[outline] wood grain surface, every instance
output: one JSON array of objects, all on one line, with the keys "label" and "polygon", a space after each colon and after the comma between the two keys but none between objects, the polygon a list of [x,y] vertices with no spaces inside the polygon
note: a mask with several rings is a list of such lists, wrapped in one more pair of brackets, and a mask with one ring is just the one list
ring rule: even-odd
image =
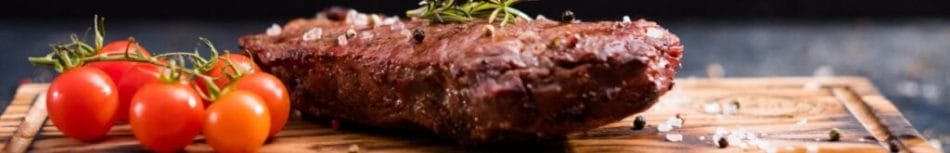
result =
[{"label": "wood grain surface", "polygon": [[[388,130],[344,124],[341,129],[332,129],[328,124],[297,119],[290,121],[284,130],[267,142],[260,152],[349,152],[355,149],[361,152],[725,152],[916,152],[937,152],[906,120],[892,103],[878,93],[866,79],[858,77],[810,78],[785,78],[678,79],[674,90],[662,97],[660,102],[648,111],[589,131],[570,135],[565,141],[485,146],[457,146],[428,134]],[[145,151],[132,136],[128,125],[122,124],[114,126],[107,139],[94,143],[86,143],[65,137],[46,118],[43,94],[48,84],[28,84],[20,87],[11,103],[0,117],[0,138],[4,143],[1,150],[8,152],[134,152]],[[718,148],[712,137],[717,130],[750,135],[734,141],[726,148]],[[683,127],[660,133],[657,126],[678,114],[685,115]],[[200,135],[185,151],[192,152],[213,152]],[[740,102],[736,112],[710,111],[709,106],[726,106],[734,101]],[[642,130],[631,130],[633,119],[640,114],[647,120],[647,127]],[[842,136],[840,141],[830,141],[828,134],[832,128],[838,128]],[[669,141],[667,136],[682,135],[682,141]]]}]

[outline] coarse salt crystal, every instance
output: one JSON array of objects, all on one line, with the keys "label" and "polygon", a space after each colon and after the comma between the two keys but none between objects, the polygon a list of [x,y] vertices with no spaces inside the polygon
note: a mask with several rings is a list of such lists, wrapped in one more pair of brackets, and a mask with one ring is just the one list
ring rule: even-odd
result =
[{"label": "coarse salt crystal", "polygon": [[377,27],[385,24],[382,23],[383,19],[382,18],[375,14],[369,16],[369,24],[373,27]]},{"label": "coarse salt crystal", "polygon": [[809,119],[805,118],[803,119],[802,119],[796,123],[796,126],[802,126],[806,124],[807,124],[808,120]]},{"label": "coarse salt crystal", "polygon": [[535,20],[549,20],[544,16],[539,14],[539,15],[536,16]]},{"label": "coarse salt crystal", "polygon": [[374,33],[367,31],[360,33],[359,37],[365,39],[371,39],[375,36]]},{"label": "coarse salt crystal", "polygon": [[720,113],[721,109],[720,110],[720,105],[715,103],[708,103],[704,105],[703,108],[706,113]]},{"label": "coarse salt crystal", "polygon": [[808,81],[810,82],[806,82],[803,86],[803,90],[810,91],[819,91],[821,88],[822,84],[820,82],[816,81]]},{"label": "coarse salt crystal", "polygon": [[815,144],[807,144],[805,148],[806,148],[806,152],[809,153],[818,153],[819,149],[819,147]]},{"label": "coarse salt crystal", "polygon": [[652,28],[652,27],[647,29],[646,34],[648,37],[656,39],[661,38],[663,37],[664,33],[662,30],[656,28]]},{"label": "coarse salt crystal", "polygon": [[664,123],[663,124],[659,124],[657,127],[657,130],[661,132],[667,132],[671,130],[672,130],[672,126],[668,124]]},{"label": "coarse salt crystal", "polygon": [[316,27],[309,30],[303,34],[302,39],[304,41],[310,41],[320,39],[322,36],[322,28]]},{"label": "coarse salt crystal", "polygon": [[[630,24],[632,22],[630,17],[628,16],[623,16],[622,21],[621,23],[625,26]],[[649,36],[649,32],[650,32],[648,29],[648,34]]]},{"label": "coarse salt crystal", "polygon": [[928,143],[939,151],[942,151],[942,147],[941,143],[942,144],[940,140],[938,139],[931,139],[927,141]]},{"label": "coarse salt crystal", "polygon": [[384,19],[383,18],[382,25],[392,25],[399,21],[399,18],[395,16],[391,17],[388,17]]},{"label": "coarse salt crystal", "polygon": [[678,142],[683,140],[683,136],[680,134],[670,133],[672,134],[666,134],[666,136],[665,136],[668,141],[674,142]]},{"label": "coarse salt crystal", "polygon": [[775,147],[766,147],[768,148],[764,149],[766,153],[777,153],[778,151],[779,150]]},{"label": "coarse salt crystal", "polygon": [[723,104],[722,109],[723,107],[722,113],[728,115],[735,114],[738,110],[738,106],[737,106],[733,104]]},{"label": "coarse salt crystal", "polygon": [[281,26],[275,23],[276,24],[274,24],[266,30],[266,35],[271,36],[276,36],[281,34],[282,30]]},{"label": "coarse salt crystal", "polygon": [[673,127],[682,127],[683,120],[675,117],[670,117],[666,122],[666,124],[671,125]]},{"label": "coarse salt crystal", "polygon": [[341,35],[337,37],[337,41],[338,45],[339,45],[343,46],[348,44],[348,41],[345,35]]},{"label": "coarse salt crystal", "polygon": [[698,137],[698,140],[702,140],[701,141],[706,139],[706,137],[705,136],[702,136]]}]

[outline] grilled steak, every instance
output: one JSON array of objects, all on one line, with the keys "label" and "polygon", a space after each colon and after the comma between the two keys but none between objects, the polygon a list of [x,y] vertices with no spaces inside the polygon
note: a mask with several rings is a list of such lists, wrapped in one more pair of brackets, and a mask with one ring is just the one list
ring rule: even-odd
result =
[{"label": "grilled steak", "polygon": [[306,114],[377,127],[400,129],[420,129],[465,144],[535,140],[563,136],[573,132],[588,130],[646,110],[673,86],[673,79],[679,66],[683,48],[678,38],[653,22],[643,20],[620,22],[561,22],[543,19],[513,22],[503,27],[483,21],[447,24],[441,24],[361,14],[352,12],[341,14],[320,15],[313,19],[296,19],[282,26],[282,30],[270,29],[267,33],[242,37],[239,42],[242,50],[252,55],[264,70],[281,78],[292,93],[292,106]]}]

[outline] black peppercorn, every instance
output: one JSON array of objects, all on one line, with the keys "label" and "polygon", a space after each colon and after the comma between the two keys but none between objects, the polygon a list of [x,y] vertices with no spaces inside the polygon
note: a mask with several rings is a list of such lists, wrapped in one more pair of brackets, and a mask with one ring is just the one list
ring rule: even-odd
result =
[{"label": "black peppercorn", "polygon": [[839,131],[839,129],[835,128],[834,128],[830,131],[829,132],[829,141],[839,141],[841,137],[841,135]]},{"label": "black peppercorn", "polygon": [[737,99],[736,99],[732,101],[731,100],[730,104],[735,106],[736,109],[739,109],[740,107],[740,101]]},{"label": "black peppercorn", "polygon": [[729,144],[726,138],[725,137],[721,137],[717,142],[718,143],[718,147],[721,148],[725,148],[729,146]]},{"label": "black peppercorn", "polygon": [[412,37],[416,42],[420,42],[420,43],[424,40],[425,36],[425,35],[424,31],[418,29],[414,29],[412,33]]},{"label": "black peppercorn", "polygon": [[895,153],[900,152],[901,149],[899,145],[896,140],[890,140],[892,141],[888,141],[888,145],[889,149],[890,152]]},{"label": "black peppercorn", "polygon": [[563,13],[561,17],[561,21],[564,22],[571,22],[577,19],[575,15],[572,11],[568,10],[564,12]]},{"label": "black peppercorn", "polygon": [[633,130],[641,130],[645,127],[646,123],[645,119],[641,116],[636,116],[634,121],[633,124]]}]

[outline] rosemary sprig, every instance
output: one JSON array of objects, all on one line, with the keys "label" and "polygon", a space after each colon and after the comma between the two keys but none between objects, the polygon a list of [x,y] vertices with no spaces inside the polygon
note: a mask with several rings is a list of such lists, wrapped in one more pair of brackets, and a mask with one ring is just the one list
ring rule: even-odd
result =
[{"label": "rosemary sprig", "polygon": [[407,11],[407,16],[425,19],[440,23],[449,23],[468,22],[477,19],[487,19],[490,24],[497,20],[500,20],[500,25],[503,26],[519,17],[526,20],[532,20],[527,14],[511,6],[522,0],[467,0],[464,2],[457,2],[454,0],[423,0],[420,4],[420,8]]}]

